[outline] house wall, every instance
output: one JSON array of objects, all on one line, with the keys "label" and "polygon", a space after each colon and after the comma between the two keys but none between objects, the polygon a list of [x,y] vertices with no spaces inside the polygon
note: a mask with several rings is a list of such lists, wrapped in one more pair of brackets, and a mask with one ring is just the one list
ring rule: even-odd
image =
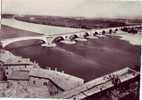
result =
[{"label": "house wall", "polygon": [[[46,79],[42,79],[35,77],[30,77],[30,82],[29,80],[30,84],[30,85],[40,87],[40,86],[44,86],[47,87],[48,86],[49,82],[50,81]],[[46,83],[47,85],[47,86],[45,85]]]},{"label": "house wall", "polygon": [[48,89],[49,95],[52,96],[62,92],[62,90],[55,86],[50,80],[41,78],[34,77],[30,77],[29,84],[32,86],[38,87],[42,87],[43,89],[43,87]]},{"label": "house wall", "polygon": [[28,86],[29,84],[29,82],[25,80],[26,81],[22,80],[8,80],[9,83],[22,85],[23,86]]},{"label": "house wall", "polygon": [[7,66],[5,71],[7,78],[9,74],[10,76],[13,71],[22,70],[29,71],[34,67],[31,65],[23,66],[25,65],[21,66]]}]

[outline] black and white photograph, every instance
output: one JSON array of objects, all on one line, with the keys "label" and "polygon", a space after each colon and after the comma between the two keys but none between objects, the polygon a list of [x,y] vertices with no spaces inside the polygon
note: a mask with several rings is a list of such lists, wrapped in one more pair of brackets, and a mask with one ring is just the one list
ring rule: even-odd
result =
[{"label": "black and white photograph", "polygon": [[138,0],[0,0],[0,98],[14,98],[31,99],[70,100],[140,100],[140,94],[142,95],[140,90],[141,84],[140,80],[141,70],[141,49],[142,27],[142,1]]}]

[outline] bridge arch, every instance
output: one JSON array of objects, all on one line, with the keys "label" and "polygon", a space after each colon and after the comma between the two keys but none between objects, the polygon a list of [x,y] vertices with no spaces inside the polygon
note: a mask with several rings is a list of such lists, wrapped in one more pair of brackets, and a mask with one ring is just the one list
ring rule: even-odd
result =
[{"label": "bridge arch", "polygon": [[73,40],[79,37],[75,34],[70,36],[70,40]]},{"label": "bridge arch", "polygon": [[21,46],[19,45],[23,46],[27,46],[38,45],[45,44],[47,42],[41,39],[31,39],[29,40],[23,40],[12,42],[6,45],[5,48],[8,48],[13,45],[17,47]]},{"label": "bridge arch", "polygon": [[56,37],[52,40],[52,43],[57,43],[65,39],[64,37],[60,36]]},{"label": "bridge arch", "polygon": [[115,32],[118,31],[118,27],[117,29],[116,27]]},{"label": "bridge arch", "polygon": [[105,35],[106,31],[104,29],[102,32],[102,35]]},{"label": "bridge arch", "polygon": [[76,35],[80,38],[85,38],[90,35],[88,32],[79,32],[81,33],[76,33]]},{"label": "bridge arch", "polygon": [[98,32],[94,32],[93,35],[94,36],[98,35],[99,33]]},{"label": "bridge arch", "polygon": [[114,33],[116,33],[118,30],[118,28],[115,28],[113,32]]},{"label": "bridge arch", "polygon": [[84,33],[84,37],[85,39],[88,35],[89,37],[89,33],[87,32]]},{"label": "bridge arch", "polygon": [[112,29],[109,29],[109,34],[112,34],[113,30],[112,32]]}]

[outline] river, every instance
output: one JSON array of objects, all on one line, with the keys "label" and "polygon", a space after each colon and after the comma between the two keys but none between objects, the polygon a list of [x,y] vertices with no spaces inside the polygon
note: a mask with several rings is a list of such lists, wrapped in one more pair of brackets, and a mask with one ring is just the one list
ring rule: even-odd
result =
[{"label": "river", "polygon": [[[39,45],[32,45],[29,46],[24,44],[28,44],[32,41],[24,41],[13,43],[10,47],[12,48],[8,49],[15,55],[22,56],[27,58],[31,58],[34,62],[35,61],[39,63],[41,67],[46,68],[50,67],[53,69],[58,68],[56,69],[60,71],[64,70],[64,72],[85,79],[85,81],[88,81],[101,76],[125,67],[129,67],[134,68],[137,66],[140,66],[140,46],[131,44],[130,42],[125,40],[120,40],[121,36],[105,36],[107,37],[102,37],[98,39],[90,39],[86,42],[78,42],[75,44],[69,45],[61,43],[58,43],[56,47],[51,48],[43,47]],[[32,26],[25,22],[23,23],[25,24],[18,24],[24,22],[17,22],[17,20],[14,24],[10,23],[12,25],[16,28],[23,29],[38,33],[46,34],[59,33],[67,32],[80,31],[80,29],[60,28],[48,28],[51,26],[46,26],[38,25]],[[23,31],[24,34],[24,30],[20,32],[15,34],[22,34],[21,32]],[[4,22],[5,24],[10,22]]]}]

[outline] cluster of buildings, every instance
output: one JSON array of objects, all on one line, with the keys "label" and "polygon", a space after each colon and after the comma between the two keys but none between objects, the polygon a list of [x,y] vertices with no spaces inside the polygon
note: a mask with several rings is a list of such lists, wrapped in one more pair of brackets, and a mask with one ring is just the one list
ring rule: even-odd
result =
[{"label": "cluster of buildings", "polygon": [[[64,71],[60,72],[56,70],[58,69],[51,70],[51,68],[46,69],[40,68],[40,67],[37,63],[33,62],[32,62],[28,59],[23,58],[14,56],[10,52],[6,51],[3,51],[2,55],[1,53],[0,68],[2,69],[0,72],[1,76],[0,83],[1,84],[0,86],[4,89],[0,89],[1,96],[5,96],[9,95],[11,97],[15,97],[13,96],[20,97],[23,97],[28,96],[29,98],[29,94],[33,97],[48,97],[56,95],[60,93],[77,87],[83,84],[84,84],[84,80],[80,78],[64,73]],[[19,90],[14,90],[20,88],[17,86],[22,86],[22,89],[20,90],[27,91],[27,95],[21,95],[21,94],[18,96],[17,92],[15,92],[15,94],[13,94],[14,92],[12,91],[18,91]],[[8,59],[3,61],[2,56],[9,56],[7,57],[3,57],[6,58]],[[8,60],[9,57],[13,58],[13,59],[14,62]],[[8,92],[8,94],[6,91],[10,91],[9,88],[13,88],[13,90],[11,90],[11,93]],[[34,96],[30,94],[31,93],[34,93]],[[38,96],[35,94],[37,91]],[[40,91],[43,90],[42,92]],[[4,88],[5,86],[5,90]],[[29,91],[30,93],[28,93]]]},{"label": "cluster of buildings", "polygon": [[[21,57],[14,56],[14,55],[7,51],[1,51],[0,64],[0,97],[19,97],[26,98],[24,97],[33,98],[55,98],[72,99],[79,100],[90,97],[90,96],[95,94],[97,96],[98,94],[101,95],[101,98],[111,98],[110,100],[114,100],[115,99],[111,99],[114,98],[117,100],[122,97],[126,95],[128,95],[132,92],[134,92],[134,94],[137,94],[138,88],[137,90],[138,84],[140,82],[132,82],[132,85],[127,84],[131,79],[131,81],[135,79],[139,76],[139,72],[137,72],[127,67],[120,70],[103,76],[99,78],[94,79],[88,82],[84,82],[84,80],[80,78],[64,73],[64,71],[59,71],[55,68],[54,70],[49,67],[46,69],[40,68],[40,66],[35,62],[31,62],[30,59],[26,59]],[[119,87],[119,83],[120,85],[122,82],[124,86]],[[2,59],[4,55],[8,59]],[[106,92],[105,96],[100,93],[102,93]],[[121,90],[126,90],[123,92],[119,91]],[[11,56],[11,60],[9,60],[10,58]],[[126,87],[125,82],[127,85]]]}]

